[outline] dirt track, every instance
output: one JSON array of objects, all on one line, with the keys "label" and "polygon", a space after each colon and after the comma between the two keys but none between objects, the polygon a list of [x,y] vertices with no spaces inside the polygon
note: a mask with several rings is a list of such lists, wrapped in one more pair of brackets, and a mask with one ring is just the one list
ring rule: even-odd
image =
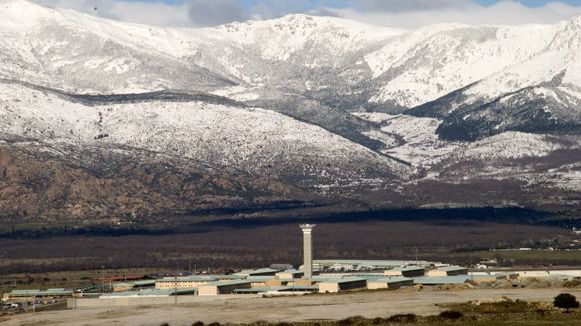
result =
[{"label": "dirt track", "polygon": [[317,319],[340,319],[357,315],[368,317],[385,317],[399,313],[412,313],[425,315],[437,313],[441,310],[436,304],[478,300],[497,299],[504,296],[514,299],[521,299],[531,301],[551,301],[560,292],[569,292],[581,298],[581,289],[498,289],[441,291],[402,289],[397,291],[364,292],[336,295],[321,295],[298,297],[268,298],[243,298],[219,299],[193,304],[154,306],[126,307],[83,309],[24,314],[2,321],[2,326],[62,325],[66,326],[79,325],[159,325],[166,322],[172,325],[189,325],[198,320],[206,322],[249,322],[263,320],[275,322],[284,321],[301,321]]}]

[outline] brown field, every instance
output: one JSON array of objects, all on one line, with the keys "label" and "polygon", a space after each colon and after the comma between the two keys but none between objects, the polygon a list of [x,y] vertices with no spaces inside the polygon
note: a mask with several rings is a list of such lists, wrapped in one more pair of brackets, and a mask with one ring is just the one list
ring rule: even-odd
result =
[{"label": "brown field", "polygon": [[[301,246],[302,236],[296,222],[269,225],[239,224],[232,226],[212,226],[185,234],[103,236],[61,236],[33,239],[14,239],[0,238],[0,275],[19,273],[42,273],[56,271],[139,268],[149,267],[158,270],[188,270],[190,262],[199,269],[229,269],[264,266],[274,263],[290,263],[298,265],[302,259]],[[471,252],[497,246],[528,246],[548,241],[556,241],[569,236],[569,230],[548,226],[455,220],[450,222],[438,221],[376,221],[319,223],[314,234],[314,258],[361,259],[415,259],[416,255],[420,259],[466,264],[478,261],[480,255]],[[534,257],[533,263],[568,263],[560,255],[548,253],[544,256]]]},{"label": "brown field", "polygon": [[[34,326],[39,325],[60,325],[64,326],[75,325],[146,325],[157,326],[166,323],[170,325],[192,325],[195,321],[229,323],[251,323],[261,320],[273,323],[282,322],[306,322],[339,320],[354,316],[362,316],[366,318],[385,318],[398,314],[434,315],[449,308],[450,304],[467,302],[472,300],[485,301],[494,301],[504,297],[514,300],[518,299],[533,302],[551,302],[555,295],[565,291],[581,297],[581,289],[499,289],[439,291],[428,289],[420,291],[410,288],[394,291],[368,291],[334,295],[311,295],[299,297],[259,298],[253,297],[249,298],[228,296],[211,298],[201,297],[200,303],[154,306],[92,308],[72,310],[22,314],[4,318],[2,324],[7,326],[18,325]],[[578,313],[567,315],[557,311],[551,319],[539,324],[552,325],[579,325]],[[506,315],[511,318],[518,318],[516,324],[529,325],[523,315],[524,311],[519,315]],[[565,323],[550,320],[561,320],[566,317]],[[499,325],[496,323],[485,325]]]}]

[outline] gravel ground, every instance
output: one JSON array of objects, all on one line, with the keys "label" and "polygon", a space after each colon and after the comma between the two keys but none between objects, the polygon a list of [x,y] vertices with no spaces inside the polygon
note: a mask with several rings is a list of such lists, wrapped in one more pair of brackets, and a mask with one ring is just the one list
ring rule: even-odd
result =
[{"label": "gravel ground", "polygon": [[359,315],[370,318],[377,317],[386,317],[399,313],[414,313],[420,315],[435,314],[442,310],[436,304],[466,302],[470,300],[492,300],[505,297],[530,301],[543,301],[550,302],[560,292],[569,292],[581,298],[581,289],[562,289],[554,288],[534,289],[530,288],[518,289],[481,289],[438,291],[429,289],[419,291],[410,288],[393,291],[359,292],[336,295],[315,295],[296,297],[258,298],[218,298],[193,304],[103,308],[96,308],[45,312],[16,315],[0,321],[5,326],[61,325],[65,326],[92,325],[159,325],[166,322],[172,325],[190,325],[196,321],[230,323],[246,323],[261,320],[273,322],[288,321],[301,321],[344,318]]}]

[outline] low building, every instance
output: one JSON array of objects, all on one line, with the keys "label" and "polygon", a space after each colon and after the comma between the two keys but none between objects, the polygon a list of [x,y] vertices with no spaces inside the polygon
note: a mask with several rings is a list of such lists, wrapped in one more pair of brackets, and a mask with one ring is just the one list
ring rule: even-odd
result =
[{"label": "low building", "polygon": [[435,265],[436,263],[425,261],[389,260],[313,260],[313,269],[317,271],[360,271],[385,270],[408,266],[417,266],[427,268]]},{"label": "low building", "polygon": [[489,274],[487,275],[470,275],[470,279],[472,283],[476,284],[489,283],[495,283],[502,280],[507,280],[507,275],[505,274]]},{"label": "low building", "polygon": [[234,275],[247,277],[252,276],[274,276],[281,270],[270,268],[260,268],[262,269],[250,270],[244,270],[238,273],[234,274]]},{"label": "low building", "polygon": [[156,281],[154,280],[142,280],[138,281],[126,282],[117,283],[113,284],[112,287],[113,292],[121,292],[130,290],[135,289],[139,289],[151,287],[155,287]]},{"label": "low building", "polygon": [[318,286],[298,286],[294,287],[292,286],[277,286],[275,287],[262,287],[242,289],[236,289],[232,292],[235,294],[273,294],[282,293],[286,294],[295,293],[303,293],[318,292]]},{"label": "low building", "polygon": [[468,269],[464,267],[458,266],[448,266],[444,267],[441,267],[427,272],[427,276],[430,277],[455,276],[458,275],[467,275],[468,273]]},{"label": "low building", "polygon": [[252,287],[261,287],[268,286],[269,282],[274,281],[276,280],[275,276],[250,276],[244,279],[245,280],[250,281]]},{"label": "low building", "polygon": [[450,276],[428,277],[420,277],[414,279],[414,284],[427,285],[425,286],[446,285],[455,285],[467,283],[471,282],[470,276],[466,275],[458,275],[454,276]]},{"label": "low building", "polygon": [[195,295],[197,291],[196,289],[180,289],[176,290],[162,289],[145,289],[137,291],[127,291],[111,293],[101,295],[98,299],[107,299],[128,298],[151,297],[153,298],[158,297],[164,297],[180,295]]},{"label": "low building", "polygon": [[213,282],[225,281],[238,280],[246,278],[246,276],[238,275],[191,275],[193,276],[179,277],[166,277],[162,279],[155,280],[155,288],[158,289],[176,289],[174,288],[183,289],[196,288],[202,285]]},{"label": "low building", "polygon": [[205,284],[198,287],[198,295],[202,296],[209,295],[230,294],[236,289],[240,289],[251,288],[251,282],[247,280],[235,280],[231,281],[226,281],[214,282]]},{"label": "low building", "polygon": [[72,297],[74,291],[70,289],[58,288],[51,288],[43,291],[38,289],[24,290],[13,290],[9,293],[4,294],[2,300],[5,301],[11,300],[18,301],[32,301],[36,298],[53,298]]},{"label": "low building", "polygon": [[355,277],[349,277],[333,280],[328,280],[318,283],[319,289],[319,293],[335,293],[348,290],[362,289],[367,287],[367,281],[365,278]]},{"label": "low building", "polygon": [[132,283],[126,282],[128,283],[116,283],[112,285],[112,288],[113,292],[121,292],[130,290],[134,288],[134,286]]},{"label": "low building", "polygon": [[197,275],[192,276],[180,277],[166,277],[162,279],[155,280],[155,289],[181,289],[196,288],[202,285],[213,282],[219,281],[219,279],[215,276]]},{"label": "low building", "polygon": [[314,279],[297,279],[289,280],[286,283],[287,286],[311,286],[317,283],[317,282],[321,282],[326,280],[329,278],[319,279],[315,279],[318,277],[314,277]]},{"label": "low building", "polygon": [[273,269],[280,270],[278,271],[293,270],[294,268],[295,267],[291,264],[271,264],[269,267]]},{"label": "low building", "polygon": [[367,288],[371,290],[380,289],[397,289],[403,286],[414,286],[414,279],[400,276],[395,276],[393,277],[383,278],[371,280],[367,280]]},{"label": "low building", "polygon": [[304,273],[303,271],[299,270],[285,270],[287,271],[282,271],[275,274],[276,277],[280,279],[297,279],[303,277]]},{"label": "low building", "polygon": [[387,276],[394,276],[413,277],[417,277],[424,276],[425,274],[425,269],[424,267],[414,266],[405,266],[407,267],[402,267],[396,268],[389,270],[384,271],[384,275]]}]

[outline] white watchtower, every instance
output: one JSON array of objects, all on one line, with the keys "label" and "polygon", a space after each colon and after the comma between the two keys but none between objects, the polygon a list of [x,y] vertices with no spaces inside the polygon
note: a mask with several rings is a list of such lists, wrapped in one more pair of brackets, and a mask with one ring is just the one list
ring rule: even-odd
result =
[{"label": "white watchtower", "polygon": [[304,266],[303,264],[304,272],[304,279],[311,279],[312,277],[312,231],[316,224],[299,224],[300,227],[303,233],[303,246]]}]

